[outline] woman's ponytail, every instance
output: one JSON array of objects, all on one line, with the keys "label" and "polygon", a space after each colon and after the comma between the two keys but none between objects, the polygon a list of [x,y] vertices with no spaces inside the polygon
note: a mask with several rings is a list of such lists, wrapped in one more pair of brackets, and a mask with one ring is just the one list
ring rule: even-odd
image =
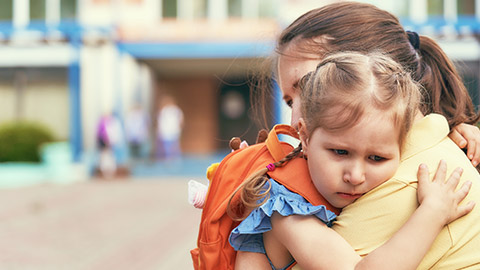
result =
[{"label": "woman's ponytail", "polygon": [[435,41],[425,36],[420,36],[418,53],[420,58],[420,63],[414,75],[415,79],[426,89],[429,95],[425,95],[421,108],[423,114],[438,113],[443,115],[447,118],[450,128],[462,123],[475,124],[479,121],[479,116],[476,112],[466,88],[454,65]]}]

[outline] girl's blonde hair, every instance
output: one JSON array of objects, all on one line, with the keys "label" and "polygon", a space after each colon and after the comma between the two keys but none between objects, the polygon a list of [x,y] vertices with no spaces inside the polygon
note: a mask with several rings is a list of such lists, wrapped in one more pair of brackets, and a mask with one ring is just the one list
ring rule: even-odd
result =
[{"label": "girl's blonde hair", "polygon": [[[302,115],[309,135],[318,127],[331,131],[340,131],[356,125],[362,117],[369,113],[382,113],[377,117],[390,117],[398,131],[398,140],[401,147],[414,120],[415,114],[419,110],[421,95],[419,86],[413,81],[408,72],[404,71],[400,65],[385,55],[380,53],[363,54],[356,52],[343,52],[327,56],[320,62],[316,69],[303,77],[300,82]],[[270,190],[268,172],[266,168],[255,173],[246,179],[231,198],[228,209],[230,216],[236,220],[243,220],[249,212],[266,201]],[[291,159],[302,156],[301,145],[279,162],[275,163],[275,167],[282,167]],[[237,195],[239,195],[240,208],[231,204],[232,200]],[[368,114],[372,117],[377,116]]]},{"label": "girl's blonde hair", "polygon": [[302,117],[305,121],[308,134],[318,127],[331,131],[343,130],[355,125],[359,119],[369,112],[381,112],[381,115],[372,117],[390,117],[398,131],[399,145],[403,145],[406,135],[412,124],[416,113],[419,109],[421,96],[420,87],[412,79],[409,73],[404,71],[400,65],[384,54],[378,53],[363,54],[355,52],[342,52],[325,57],[319,64],[315,71],[309,73],[300,80]]}]

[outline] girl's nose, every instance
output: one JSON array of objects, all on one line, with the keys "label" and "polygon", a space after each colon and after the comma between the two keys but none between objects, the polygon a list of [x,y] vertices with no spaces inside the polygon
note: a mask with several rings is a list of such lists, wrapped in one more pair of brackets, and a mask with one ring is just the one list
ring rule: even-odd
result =
[{"label": "girl's nose", "polygon": [[359,185],[365,182],[365,171],[363,166],[360,162],[356,162],[352,164],[351,163],[351,167],[346,169],[344,175],[344,181],[349,183],[353,185]]}]

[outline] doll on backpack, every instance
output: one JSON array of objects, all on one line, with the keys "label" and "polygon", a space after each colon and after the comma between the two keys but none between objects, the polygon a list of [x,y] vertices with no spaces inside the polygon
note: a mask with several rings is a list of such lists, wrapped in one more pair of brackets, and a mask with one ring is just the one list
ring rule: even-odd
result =
[{"label": "doll on backpack", "polygon": [[[206,198],[208,190],[208,186],[200,182],[191,179],[188,183],[188,202],[196,208],[202,209],[205,203]],[[230,140],[229,145],[232,152],[236,150],[242,149],[249,146],[246,141],[242,141],[239,137],[235,137]],[[213,163],[207,168],[207,172],[206,174],[209,181],[211,180],[219,163]],[[260,143],[265,141],[268,135],[267,130],[263,129],[258,132],[256,143]]]},{"label": "doll on backpack", "polygon": [[[325,57],[314,71],[303,77],[300,83],[302,117],[298,122],[301,144],[283,160],[270,164],[264,169],[250,176],[237,190],[245,207],[250,210],[248,216],[232,217],[243,221],[231,233],[229,241],[237,252],[235,269],[288,269],[296,263],[305,269],[416,269],[439,233],[445,225],[469,213],[474,208],[474,202],[461,203],[470,190],[471,182],[466,182],[455,192],[462,172],[462,168],[457,168],[446,181],[446,164],[441,161],[432,182],[429,178],[428,169],[423,163],[418,169],[418,208],[398,232],[387,242],[364,257],[360,257],[344,239],[329,227],[336,216],[322,205],[313,206],[298,194],[292,192],[269,177],[268,173],[280,167],[288,168],[289,161],[296,158],[306,158],[312,181],[318,192],[334,207],[343,209],[392,177],[400,164],[400,153],[408,140],[407,133],[414,124],[438,118],[443,119],[441,115],[431,115],[424,118],[419,109],[421,93],[419,87],[399,65],[388,57],[379,53],[363,54],[346,52]],[[314,242],[309,238],[322,240]]]}]

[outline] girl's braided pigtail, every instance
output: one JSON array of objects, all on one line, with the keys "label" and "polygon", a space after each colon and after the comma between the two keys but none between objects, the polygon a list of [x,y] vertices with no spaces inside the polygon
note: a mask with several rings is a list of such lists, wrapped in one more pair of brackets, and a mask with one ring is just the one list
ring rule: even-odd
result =
[{"label": "girl's braided pigtail", "polygon": [[[301,144],[299,146],[278,162],[272,163],[251,175],[236,189],[231,197],[230,197],[227,208],[227,213],[234,221],[241,221],[247,217],[253,209],[265,203],[268,198],[271,187],[267,173],[277,167],[281,167],[294,158],[302,156],[302,149]],[[238,196],[241,198],[233,198]]]}]

